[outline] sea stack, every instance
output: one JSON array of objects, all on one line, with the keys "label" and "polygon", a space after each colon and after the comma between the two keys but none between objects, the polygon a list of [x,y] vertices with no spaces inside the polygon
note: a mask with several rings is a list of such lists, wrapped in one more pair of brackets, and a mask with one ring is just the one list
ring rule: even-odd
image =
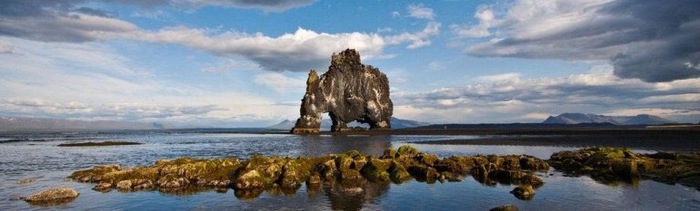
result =
[{"label": "sea stack", "polygon": [[331,64],[326,72],[319,77],[315,70],[310,70],[307,82],[306,92],[302,100],[300,111],[300,116],[291,132],[295,134],[320,134],[320,129],[322,114],[328,113],[332,121],[331,131],[336,132],[348,131],[347,123],[354,121],[362,123],[368,123],[371,129],[391,129],[390,121],[393,111],[393,104],[390,98],[389,85],[386,75],[370,65],[362,65],[359,53],[353,49],[346,49],[345,51],[332,55]]}]

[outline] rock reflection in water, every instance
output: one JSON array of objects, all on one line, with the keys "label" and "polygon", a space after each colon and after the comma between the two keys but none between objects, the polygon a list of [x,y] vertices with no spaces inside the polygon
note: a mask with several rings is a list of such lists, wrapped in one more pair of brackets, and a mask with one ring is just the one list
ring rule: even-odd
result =
[{"label": "rock reflection in water", "polygon": [[[344,184],[340,182],[326,182],[316,185],[306,185],[305,191],[309,201],[314,201],[315,198],[324,197],[328,199],[330,203],[330,207],[334,210],[360,210],[365,206],[378,200],[390,190],[391,182],[383,182],[379,183],[364,181],[359,182],[350,184]],[[264,194],[268,194],[275,197],[284,196],[295,196],[300,191],[297,189],[286,189],[278,187],[272,187],[267,189],[262,189],[242,190],[234,189],[234,193],[237,198],[244,201],[252,203],[258,199]]]},{"label": "rock reflection in water", "polygon": [[251,201],[255,199],[261,195],[264,191],[263,189],[235,189],[234,194],[237,198],[243,200],[247,201]]},{"label": "rock reflection in water", "polygon": [[346,152],[352,150],[356,150],[368,155],[381,155],[386,148],[392,147],[391,140],[391,136],[361,136],[361,137],[350,135],[329,135],[331,136],[322,135],[320,136],[304,136],[304,142],[302,142],[299,150],[302,150],[297,154],[306,155],[324,155],[329,153]]},{"label": "rock reflection in water", "polygon": [[330,201],[332,210],[360,210],[364,205],[380,198],[389,190],[391,183],[389,182],[362,182],[355,184],[329,183],[325,183],[322,188],[326,195]]}]

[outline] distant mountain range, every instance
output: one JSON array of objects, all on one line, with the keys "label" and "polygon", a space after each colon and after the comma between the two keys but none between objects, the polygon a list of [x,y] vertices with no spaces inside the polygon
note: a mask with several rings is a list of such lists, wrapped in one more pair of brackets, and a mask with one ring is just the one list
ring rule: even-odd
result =
[{"label": "distant mountain range", "polygon": [[546,124],[571,124],[594,123],[608,123],[616,125],[655,125],[672,124],[676,124],[677,122],[657,116],[645,114],[642,114],[634,116],[611,116],[591,114],[575,113],[565,113],[558,116],[551,116],[541,123]]},{"label": "distant mountain range", "polygon": [[[430,123],[421,122],[410,120],[401,119],[393,117],[389,120],[391,121],[391,126],[393,129],[397,129],[410,128],[430,125]],[[295,126],[295,121],[289,120],[285,120],[277,124],[267,127],[268,129],[281,130],[290,130]],[[330,130],[332,123],[331,119],[323,119],[321,123],[321,129],[326,130]],[[368,124],[360,124],[356,122],[348,123],[348,127],[368,127]]]},{"label": "distant mountain range", "polygon": [[58,119],[30,118],[0,117],[0,131],[38,130],[48,131],[65,130],[135,130],[158,129],[163,129],[163,125],[159,123],[146,123],[122,121],[88,121],[80,120]]},{"label": "distant mountain range", "polygon": [[[36,130],[47,131],[70,130],[146,130],[163,129],[167,128],[172,129],[171,124],[167,127],[160,123],[151,123],[120,121],[108,121],[104,120],[96,121],[61,119],[30,118],[0,117],[0,131],[19,131]],[[633,116],[610,116],[593,114],[573,113],[565,113],[560,115],[548,117],[542,124],[548,124],[552,125],[557,124],[571,125],[582,124],[601,124],[620,125],[652,125],[677,124],[677,122],[657,116],[644,114]],[[421,122],[396,118],[392,117],[391,122],[392,128],[397,129],[423,127],[429,126],[430,123]],[[289,120],[285,120],[277,124],[270,126],[264,129],[283,130],[291,130],[296,121]],[[329,130],[332,124],[330,119],[323,119],[321,126],[322,130]],[[348,124],[349,127],[368,127],[368,125],[355,122]]]}]

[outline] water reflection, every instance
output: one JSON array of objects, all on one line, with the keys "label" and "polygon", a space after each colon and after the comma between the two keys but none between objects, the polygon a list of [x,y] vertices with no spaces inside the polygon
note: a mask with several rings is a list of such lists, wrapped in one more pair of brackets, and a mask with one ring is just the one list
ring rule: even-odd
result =
[{"label": "water reflection", "polygon": [[241,189],[237,189],[234,191],[234,195],[239,199],[246,201],[251,201],[259,197],[264,191],[263,189],[247,189],[249,190]]},{"label": "water reflection", "polygon": [[385,149],[391,147],[391,136],[358,136],[336,135],[325,135],[321,136],[305,136],[300,145],[299,154],[304,155],[324,155],[330,153],[339,153],[346,152],[350,150],[357,150],[368,155],[381,155]]},{"label": "water reflection", "polygon": [[365,182],[358,184],[351,184],[351,185],[339,183],[327,183],[323,185],[323,190],[330,201],[332,210],[360,210],[366,204],[380,199],[382,195],[386,194],[389,190],[391,183],[389,182],[381,182],[377,183],[373,182]]},{"label": "water reflection", "polygon": [[[380,155],[385,148],[399,146],[413,141],[463,138],[451,136],[297,136],[278,134],[219,134],[95,133],[83,134],[77,133],[65,135],[47,134],[39,136],[25,135],[34,141],[4,143],[0,145],[0,189],[0,210],[19,210],[46,209],[42,207],[34,207],[23,201],[11,201],[10,197],[27,195],[49,187],[64,186],[76,188],[81,194],[77,199],[61,208],[84,210],[191,209],[222,210],[278,210],[282,209],[315,210],[345,209],[350,210],[408,210],[412,209],[485,210],[503,204],[512,203],[525,210],[613,210],[620,209],[643,210],[700,210],[700,191],[678,185],[669,185],[648,180],[610,183],[597,181],[587,177],[565,177],[559,172],[551,172],[543,176],[546,184],[537,190],[536,196],[530,201],[521,201],[509,193],[515,186],[503,183],[481,183],[466,177],[464,181],[445,184],[432,184],[409,182],[398,185],[379,183],[365,183],[361,186],[346,188],[339,184],[324,184],[320,186],[304,186],[295,191],[277,190],[242,192],[224,188],[225,194],[218,193],[212,189],[171,193],[163,193],[156,191],[142,191],[130,193],[112,192],[102,193],[91,190],[94,184],[86,184],[62,181],[70,172],[99,165],[120,163],[125,166],[152,165],[157,159],[172,159],[185,156],[204,158],[236,157],[245,158],[254,153],[295,157],[302,155],[323,155],[356,149],[365,154]],[[552,152],[573,149],[567,147],[459,145],[414,144],[419,150],[444,157],[454,155],[499,154],[528,154],[547,159]],[[140,142],[145,144],[137,146],[121,146],[94,148],[58,148],[58,144],[71,141],[88,141],[94,140],[115,140]],[[42,177],[27,185],[16,184],[20,179]]]}]

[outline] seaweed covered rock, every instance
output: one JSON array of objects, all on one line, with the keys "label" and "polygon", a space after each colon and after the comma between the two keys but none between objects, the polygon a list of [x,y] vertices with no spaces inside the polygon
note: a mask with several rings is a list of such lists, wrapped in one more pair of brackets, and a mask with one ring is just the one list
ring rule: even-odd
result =
[{"label": "seaweed covered rock", "polygon": [[87,170],[77,171],[72,174],[69,178],[82,182],[98,182],[102,180],[102,176],[107,173],[118,171],[120,170],[120,169],[119,165],[104,165],[100,166],[96,166],[91,169]]},{"label": "seaweed covered rock", "polygon": [[112,190],[113,186],[111,183],[103,182],[94,186],[93,189],[94,190],[102,192],[108,192]]},{"label": "seaweed covered rock", "polygon": [[550,157],[550,162],[555,169],[574,175],[590,175],[592,178],[606,182],[619,180],[633,182],[638,179],[643,178],[648,178],[667,183],[679,183],[700,189],[700,183],[686,182],[700,177],[700,154],[696,152],[674,153],[660,152],[653,154],[637,154],[628,149],[620,148],[612,148],[603,147],[599,148],[584,148],[572,151],[564,151],[555,153]]},{"label": "seaweed covered rock", "polygon": [[463,175],[469,172],[474,165],[473,159],[467,157],[463,157],[451,156],[453,157],[446,158],[438,161],[435,165],[436,170],[443,172],[449,172],[453,174],[459,175]]},{"label": "seaweed covered rock", "polygon": [[263,178],[263,177],[257,170],[253,169],[252,170],[246,171],[238,176],[235,183],[235,187],[238,189],[257,189],[264,188],[269,182]]},{"label": "seaweed covered rock", "polygon": [[637,161],[641,161],[631,150],[622,148],[584,148],[576,151],[564,151],[551,154],[550,161],[555,168],[570,174],[589,174],[595,178],[607,180],[639,178],[639,173],[637,169]]},{"label": "seaweed covered rock", "polygon": [[533,198],[535,193],[534,188],[530,185],[520,185],[512,190],[511,193],[517,198],[523,200],[529,200]]},{"label": "seaweed covered rock", "polygon": [[434,168],[426,166],[422,166],[418,165],[419,166],[410,166],[407,171],[419,181],[423,181],[429,183],[436,183],[434,182],[438,179],[439,173]]},{"label": "seaweed covered rock", "polygon": [[97,166],[92,169],[77,171],[68,177],[81,182],[89,182],[98,183],[93,189],[97,191],[105,192],[115,188],[124,191],[147,189],[160,189],[164,191],[175,190],[188,187],[192,184],[204,187],[228,187],[231,183],[231,173],[240,166],[240,162],[236,158],[216,159],[195,159],[186,157],[170,161],[166,160],[159,160],[153,166],[137,167],[122,169],[118,165]]},{"label": "seaweed covered rock", "polygon": [[332,121],[331,131],[337,132],[350,130],[347,126],[348,122],[356,121],[369,124],[370,129],[391,129],[390,121],[393,111],[393,105],[390,96],[388,78],[376,68],[361,63],[360,54],[353,49],[348,49],[338,54],[333,54],[328,71],[319,77],[315,70],[311,70],[308,77],[306,92],[302,100],[300,111],[300,116],[291,132],[295,134],[319,134],[322,114],[328,113]]},{"label": "seaweed covered rock", "polygon": [[387,152],[392,153],[390,152],[395,152],[394,158],[412,158],[418,155],[419,151],[414,147],[410,145],[402,145],[404,146],[400,146],[396,151],[394,151],[390,149],[385,151],[385,153]]},{"label": "seaweed covered rock", "polygon": [[389,169],[386,170],[389,174],[391,181],[395,183],[401,183],[407,180],[411,179],[411,176],[404,166],[394,160],[392,160]]},{"label": "seaweed covered rock", "polygon": [[391,160],[384,160],[376,158],[370,158],[368,162],[363,167],[361,170],[362,175],[366,178],[371,181],[390,181],[390,175],[387,171],[391,166]]},{"label": "seaweed covered rock", "polygon": [[280,178],[280,184],[282,188],[291,189],[295,189],[300,187],[307,179],[310,176],[308,168],[301,167],[303,161],[295,160],[290,160],[282,167],[282,174]]},{"label": "seaweed covered rock", "polygon": [[496,207],[495,207],[489,210],[490,211],[517,211],[519,210],[516,205],[510,204],[505,204],[507,205],[503,205]]},{"label": "seaweed covered rock", "polygon": [[[384,155],[378,157],[365,155],[353,149],[345,153],[314,157],[300,157],[296,158],[255,155],[246,160],[240,161],[234,158],[216,159],[206,159],[182,158],[174,160],[159,160],[154,165],[123,168],[116,166],[99,166],[86,170],[76,171],[69,177],[77,181],[96,183],[93,190],[105,192],[117,189],[121,191],[156,190],[168,193],[180,193],[191,188],[215,188],[219,191],[225,191],[229,188],[235,188],[235,195],[245,199],[258,196],[264,189],[273,193],[292,194],[305,183],[310,191],[319,190],[321,186],[331,185],[338,183],[350,191],[363,187],[370,183],[401,183],[414,178],[418,181],[431,183],[449,181],[460,181],[470,173],[475,177],[484,177],[484,182],[500,182],[506,184],[528,184],[538,187],[543,181],[533,174],[533,170],[520,169],[521,156],[453,156],[446,158],[441,158],[436,155],[421,152],[412,146],[406,145],[395,149],[387,149]],[[542,160],[532,158],[533,165],[541,165]]]},{"label": "seaweed covered rock", "polygon": [[354,150],[349,151],[340,155],[335,158],[335,162],[339,180],[346,184],[357,184],[362,183],[365,178],[363,176],[360,172],[367,163],[367,157],[358,151]]},{"label": "seaweed covered rock", "polygon": [[24,200],[33,204],[45,204],[49,205],[66,203],[71,201],[78,197],[79,193],[75,190],[71,188],[53,188],[44,190],[37,193],[30,195]]},{"label": "seaweed covered rock", "polygon": [[242,163],[242,167],[238,168],[234,176],[235,180],[234,184],[237,189],[258,189],[272,186],[280,177],[282,174],[282,168],[287,162],[286,158],[276,157],[266,157],[255,155]]}]

